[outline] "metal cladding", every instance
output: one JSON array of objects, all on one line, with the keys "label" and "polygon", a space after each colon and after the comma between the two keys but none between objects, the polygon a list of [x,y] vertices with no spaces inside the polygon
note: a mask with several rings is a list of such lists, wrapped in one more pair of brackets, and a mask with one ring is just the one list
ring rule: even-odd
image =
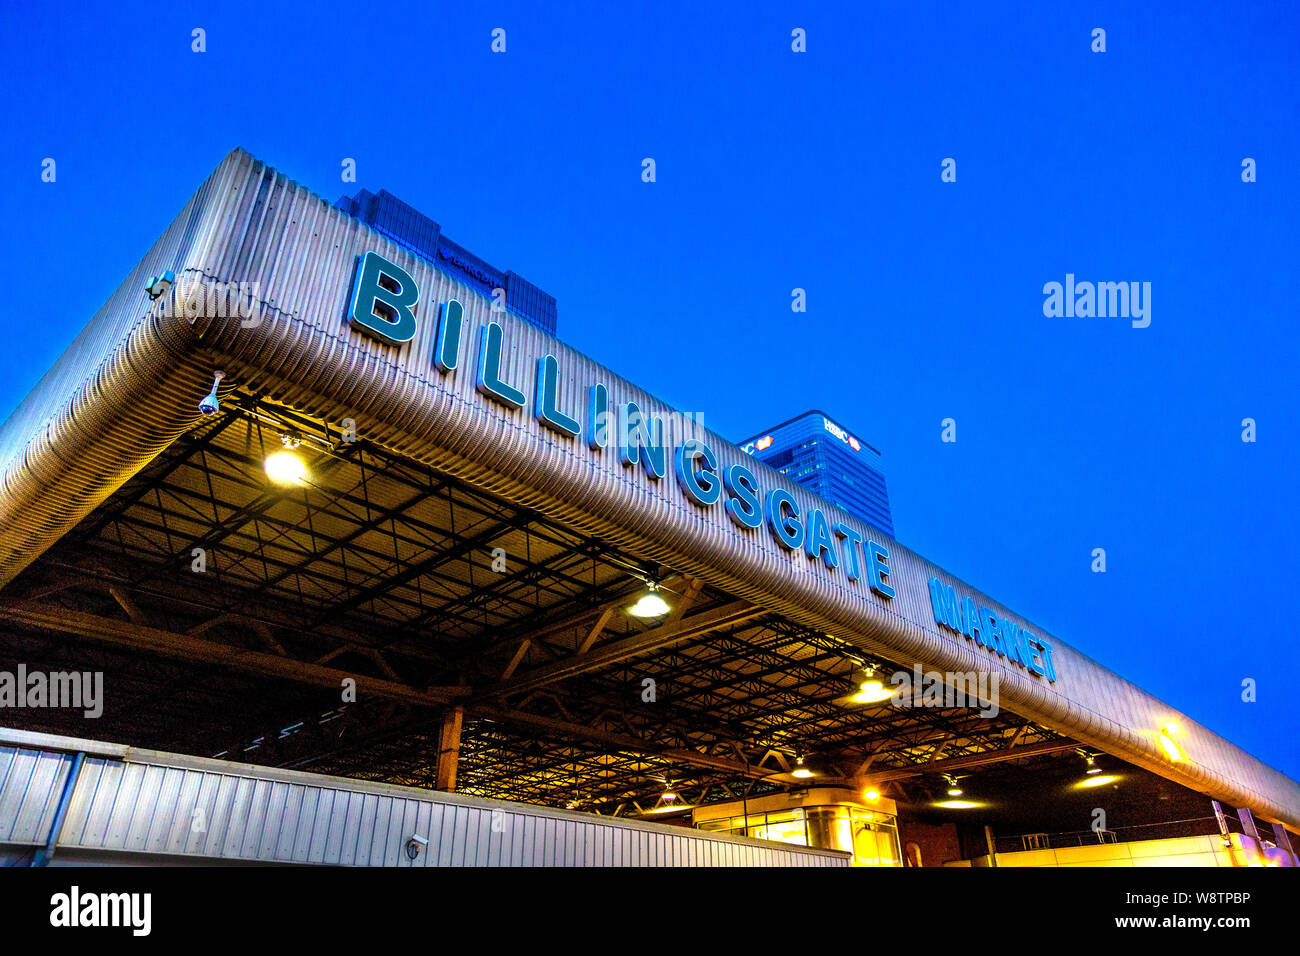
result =
[{"label": "metal cladding", "polygon": [[[0,852],[44,845],[56,821],[56,809],[77,753],[87,754],[74,779],[67,814],[57,835],[57,862],[88,863],[191,859],[350,866],[586,866],[787,866],[848,867],[849,853],[780,844],[684,828],[258,766],[147,751],[96,742],[0,729]],[[406,845],[415,834],[427,841],[413,861],[406,855]]]},{"label": "metal cladding", "polygon": [[[999,675],[1001,704],[1015,713],[1173,780],[1300,830],[1300,785],[909,550],[889,540],[891,600],[774,542],[763,529],[743,530],[723,515],[721,505],[705,509],[690,502],[670,475],[655,481],[640,467],[623,467],[616,441],[595,449],[538,421],[531,408],[510,409],[479,394],[471,365],[489,321],[503,327],[500,377],[527,392],[541,357],[555,355],[560,381],[559,407],[580,415],[588,385],[605,383],[611,408],[634,401],[646,414],[673,417],[674,409],[514,315],[491,311],[490,299],[237,149],[219,166],[153,251],[0,433],[1,584],[10,578],[194,421],[196,404],[212,385],[212,369],[310,415],[337,422],[349,416],[365,438],[615,544],[898,663],[942,671],[994,670]],[[410,274],[419,285],[421,319],[410,342],[390,346],[350,330],[346,320],[358,257],[374,251]],[[1056,682],[1014,666],[933,620],[929,584],[933,577],[1051,643]],[[256,283],[261,295],[251,318],[163,318],[144,292],[144,278],[168,268],[183,282]],[[692,423],[682,438],[700,438],[717,454],[718,472],[735,463],[753,468],[764,489],[782,489],[804,514],[819,508],[833,522],[853,523],[852,517],[754,460],[721,437]],[[463,305],[461,368],[444,374],[434,362],[437,305],[455,298]],[[1161,727],[1176,721],[1186,759],[1174,763],[1159,742]]]}]

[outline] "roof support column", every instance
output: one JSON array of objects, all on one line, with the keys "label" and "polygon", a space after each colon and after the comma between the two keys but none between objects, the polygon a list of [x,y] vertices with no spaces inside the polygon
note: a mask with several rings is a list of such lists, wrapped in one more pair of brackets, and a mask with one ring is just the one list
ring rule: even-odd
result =
[{"label": "roof support column", "polygon": [[993,831],[991,826],[985,825],[983,829],[987,850],[989,867],[998,867],[996,847]]},{"label": "roof support column", "polygon": [[1238,818],[1244,832],[1254,840],[1257,847],[1261,841],[1259,833],[1256,827],[1252,813],[1248,808],[1242,807],[1237,809]]},{"label": "roof support column", "polygon": [[1276,845],[1295,857],[1295,853],[1291,845],[1288,835],[1284,826],[1274,821],[1271,826],[1274,836],[1274,841]]},{"label": "roof support column", "polygon": [[439,737],[435,790],[446,792],[455,792],[464,708],[456,706],[449,709],[444,716]]}]

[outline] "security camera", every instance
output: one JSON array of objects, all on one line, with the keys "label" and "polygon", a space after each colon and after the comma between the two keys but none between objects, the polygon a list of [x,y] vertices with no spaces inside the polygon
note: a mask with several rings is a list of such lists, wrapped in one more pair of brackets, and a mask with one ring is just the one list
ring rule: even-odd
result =
[{"label": "security camera", "polygon": [[214,372],[214,382],[211,390],[200,402],[198,407],[201,414],[207,418],[218,413],[220,409],[217,393],[218,387],[225,374],[221,369]]},{"label": "security camera", "polygon": [[429,841],[417,833],[412,835],[406,844],[406,851],[407,855],[410,860],[415,860],[418,856],[422,847],[427,846]]}]

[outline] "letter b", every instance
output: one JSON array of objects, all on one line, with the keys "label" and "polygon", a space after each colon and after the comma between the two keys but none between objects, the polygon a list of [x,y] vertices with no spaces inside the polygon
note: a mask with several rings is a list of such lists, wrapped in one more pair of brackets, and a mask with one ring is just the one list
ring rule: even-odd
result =
[{"label": "letter b", "polygon": [[419,291],[414,279],[403,269],[376,253],[367,251],[358,266],[357,277],[348,318],[353,327],[389,344],[400,345],[410,341],[415,336],[416,320],[412,310],[419,300]]}]

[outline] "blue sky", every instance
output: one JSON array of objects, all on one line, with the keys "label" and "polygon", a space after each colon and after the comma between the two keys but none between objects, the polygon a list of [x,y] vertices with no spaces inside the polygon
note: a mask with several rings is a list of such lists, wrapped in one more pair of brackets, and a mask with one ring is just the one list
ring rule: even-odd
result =
[{"label": "blue sky", "polygon": [[[1286,4],[1134,4],[818,5],[411,5],[379,16],[358,3],[261,4],[6,6],[3,143],[6,220],[0,265],[11,303],[0,315],[0,417],[7,416],[230,148],[240,145],[332,200],[359,187],[388,189],[440,222],[449,236],[495,265],[516,270],[558,298],[560,337],[736,440],[817,406],[884,451],[898,539],[1292,776],[1300,777],[1294,680],[1300,661],[1290,615],[1295,599],[1297,432],[1295,309],[1298,249],[1296,9]],[[1043,285],[1070,272],[1082,280],[1152,282],[1152,323],[1043,317]],[[807,316],[790,313],[792,288],[807,289]],[[357,159],[358,184],[340,182],[342,158]],[[489,52],[492,28],[507,29],[507,53]],[[40,182],[42,158],[57,159],[57,183]],[[943,158],[957,159],[957,183],[940,183]],[[1258,161],[1258,183],[1241,182],[1242,158]],[[790,51],[792,28],[807,30],[807,54]],[[192,28],[207,30],[207,53],[190,52]],[[1092,28],[1107,30],[1107,52],[1090,52]],[[942,419],[957,420],[957,443],[940,442]],[[1258,702],[1240,701],[1242,679],[1258,681]],[[1240,441],[1244,417],[1258,421],[1258,442]],[[657,183],[641,182],[642,158],[656,159]],[[1107,573],[1089,570],[1095,547],[1107,549]]]}]

